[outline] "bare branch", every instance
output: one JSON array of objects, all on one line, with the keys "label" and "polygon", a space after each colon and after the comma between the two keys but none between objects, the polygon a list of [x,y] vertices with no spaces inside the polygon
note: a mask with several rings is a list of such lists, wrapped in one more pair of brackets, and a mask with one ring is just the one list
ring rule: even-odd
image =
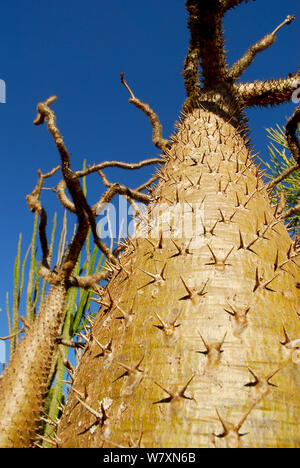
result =
[{"label": "bare branch", "polygon": [[252,62],[256,55],[266,49],[273,44],[276,38],[277,33],[284,25],[288,25],[295,19],[295,15],[288,15],[284,21],[271,33],[267,35],[259,41],[251,46],[244,55],[244,56],[235,63],[228,72],[228,76],[234,80],[238,79],[241,75],[249,66]]},{"label": "bare branch", "polygon": [[250,83],[235,84],[236,91],[244,107],[259,106],[265,106],[283,103],[290,100],[298,85],[299,87],[300,71],[299,72],[287,78],[279,79],[275,80],[257,81]]},{"label": "bare branch", "polygon": [[157,181],[158,177],[159,176],[154,176],[152,177],[146,182],[135,189],[136,192],[139,192],[145,189],[148,189],[150,185],[156,181]]},{"label": "bare branch", "polygon": [[109,279],[110,275],[110,272],[106,270],[103,270],[96,273],[94,275],[82,276],[73,276],[71,275],[68,280],[68,286],[70,286],[75,287],[73,286],[79,287],[85,289],[94,289],[97,293],[99,292],[99,288],[98,284],[100,281]]},{"label": "bare branch", "polygon": [[[300,147],[299,140],[297,136],[298,125],[300,124],[300,106],[295,109],[295,110],[292,116],[288,120],[286,126],[286,137],[289,150],[295,161],[299,168],[300,162]],[[300,202],[297,205],[283,212],[281,216],[282,219],[286,219],[300,212]]]},{"label": "bare branch", "polygon": [[4,341],[13,338],[19,334],[24,332],[26,330],[22,328],[23,329],[20,329],[14,333],[10,335],[2,337],[0,337],[0,340]]},{"label": "bare branch", "polygon": [[300,165],[298,164],[294,164],[294,165],[290,167],[273,180],[268,183],[266,188],[271,191],[275,188],[274,187],[280,183],[288,177],[294,172],[300,168]]},{"label": "bare branch", "polygon": [[135,97],[132,91],[126,82],[124,73],[121,73],[121,83],[126,87],[129,92],[131,97],[128,101],[133,104],[138,108],[144,112],[149,118],[152,126],[153,131],[152,138],[153,144],[160,149],[166,154],[172,143],[168,140],[162,137],[162,127],[160,123],[159,119],[156,113],[152,110],[148,104],[142,102],[142,101]]},{"label": "bare branch", "polygon": [[300,164],[300,146],[299,141],[297,137],[297,129],[300,122],[300,106],[295,109],[295,110],[293,114],[288,120],[286,126],[286,137],[289,150],[295,161],[299,166]]},{"label": "bare branch", "polygon": [[32,192],[26,196],[26,200],[29,208],[31,212],[37,212],[40,217],[39,230],[39,234],[42,251],[43,258],[42,259],[42,263],[45,267],[49,267],[49,250],[46,231],[47,221],[47,216],[46,212],[41,203],[40,198],[41,192],[43,188],[44,180],[50,177],[56,173],[60,168],[60,166],[55,167],[51,171],[46,174],[42,174],[41,170],[38,170],[38,182],[36,186]]},{"label": "bare branch", "polygon": [[190,42],[189,51],[185,60],[183,73],[185,80],[185,84],[188,98],[198,92],[198,66],[199,57],[201,60],[203,83],[205,88],[214,88],[226,77],[226,66],[223,35],[222,28],[223,8],[219,0],[211,0],[207,2],[196,0],[187,0],[185,5],[189,14],[188,26],[190,31]]},{"label": "bare branch", "polygon": [[65,192],[66,187],[66,183],[64,179],[62,179],[58,184],[56,188],[56,190],[58,198],[64,207],[70,211],[71,212],[76,214],[76,209],[74,204],[68,197]]},{"label": "bare branch", "polygon": [[125,186],[118,183],[110,183],[102,171],[99,170],[98,172],[104,184],[105,185],[111,189],[112,191],[113,196],[116,194],[125,195],[125,196],[138,201],[148,204],[151,200],[151,198],[147,195],[136,190],[131,189]]},{"label": "bare branch", "polygon": [[284,211],[280,217],[282,219],[286,219],[296,214],[300,213],[300,203],[298,203],[295,207],[291,207],[289,210],[285,211]]},{"label": "bare branch", "polygon": [[94,214],[88,204],[83,192],[79,181],[72,171],[70,165],[70,158],[62,137],[56,125],[56,118],[54,113],[48,106],[56,100],[56,96],[52,96],[45,101],[38,104],[37,108],[38,114],[34,122],[37,126],[47,120],[47,126],[53,138],[61,157],[62,165],[62,172],[67,187],[71,195],[75,208],[78,221],[78,227],[75,235],[71,243],[67,257],[62,267],[62,273],[65,278],[72,272],[87,235],[89,226],[90,225],[96,245],[99,247],[112,263],[116,264],[117,260],[111,252],[107,249],[105,245],[98,236],[96,223]]},{"label": "bare branch", "polygon": [[114,167],[131,170],[139,169],[146,166],[153,164],[161,164],[164,160],[160,158],[153,158],[147,159],[142,161],[138,163],[127,163],[119,161],[105,161],[96,165],[95,164],[89,167],[84,170],[74,172],[75,177],[82,177],[106,168],[110,167]]}]

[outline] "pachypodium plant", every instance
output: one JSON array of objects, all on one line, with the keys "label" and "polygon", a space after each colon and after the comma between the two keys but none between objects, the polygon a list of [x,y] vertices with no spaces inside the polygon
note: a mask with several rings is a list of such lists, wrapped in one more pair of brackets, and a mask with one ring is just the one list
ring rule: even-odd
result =
[{"label": "pachypodium plant", "polygon": [[[72,376],[72,367],[76,367],[77,361],[84,346],[85,332],[89,327],[89,323],[93,315],[89,305],[95,290],[87,290],[74,287],[68,289],[65,316],[61,336],[57,338],[58,348],[53,357],[52,366],[48,381],[49,385],[43,416],[44,423],[41,427],[39,436],[44,442],[44,446],[52,445],[51,436],[55,430],[58,418],[64,398],[64,382],[68,371]],[[41,278],[38,273],[39,265],[37,256],[38,252],[36,245],[38,215],[36,214],[34,221],[32,239],[23,259],[21,255],[22,237],[20,233],[14,269],[14,281],[12,310],[10,312],[8,292],[6,304],[9,334],[5,337],[0,337],[0,340],[9,340],[9,354],[12,355],[23,334],[35,318],[39,305],[44,302],[47,282]],[[84,273],[91,275],[103,268],[103,254],[99,256],[99,250],[96,245],[91,249],[89,231],[86,242],[86,251],[81,253],[72,274],[77,275]],[[67,218],[65,210],[63,218],[61,233],[56,247],[57,253],[55,266],[61,265],[64,256],[68,249],[67,244]],[[53,262],[53,255],[55,236],[57,229],[57,213],[54,214],[49,251],[49,263]],[[69,361],[70,349],[76,350],[71,359],[73,364]],[[28,275],[26,297],[25,296],[25,280],[26,272]],[[83,191],[86,196],[86,187],[85,178],[83,178]],[[30,258],[28,272],[26,270],[28,258]],[[24,309],[26,316],[21,315]]]},{"label": "pachypodium plant", "polygon": [[[176,131],[170,139],[164,138],[158,117],[149,106],[136,97],[122,75],[120,80],[130,93],[130,102],[149,116],[153,129],[153,142],[162,152],[161,157],[145,161],[138,165],[114,162],[103,162],[81,171],[71,171],[69,155],[56,125],[51,98],[38,105],[37,125],[46,121],[60,154],[63,180],[57,187],[59,198],[65,207],[77,215],[78,227],[65,260],[58,271],[50,271],[47,260],[48,248],[45,239],[45,214],[40,201],[40,188],[45,177],[40,172],[39,182],[28,203],[40,216],[40,234],[43,256],[40,271],[53,285],[33,325],[17,348],[2,380],[3,399],[0,403],[0,446],[30,446],[34,442],[43,393],[43,385],[62,321],[62,310],[67,288],[73,286],[94,288],[99,295],[100,309],[91,327],[82,357],[72,376],[72,386],[52,444],[61,447],[300,447],[298,424],[300,413],[299,362],[299,244],[288,233],[281,210],[272,204],[272,187],[264,183],[252,152],[243,111],[246,107],[279,104],[291,99],[299,73],[283,79],[241,84],[238,80],[257,54],[272,44],[279,29],[295,18],[289,15],[273,32],[256,43],[231,68],[226,65],[222,25],[224,14],[243,0],[186,0],[189,18],[190,46],[185,60],[183,74],[187,95]],[[135,233],[114,250],[106,248],[96,230],[95,217],[116,193],[125,196],[130,203],[141,201],[148,205],[146,213],[140,213]],[[86,238],[89,226],[97,246],[107,257],[106,275],[73,276],[72,272]],[[152,179],[134,190],[119,184],[111,184],[103,172],[104,167],[115,166],[133,169],[154,162],[161,165]],[[88,205],[79,183],[80,177],[97,171],[108,190],[92,208]],[[287,144],[296,164],[300,164],[300,148],[297,134],[300,112],[298,107],[286,125]],[[64,193],[67,186],[72,200]],[[151,185],[157,177],[158,182],[155,188]]]}]

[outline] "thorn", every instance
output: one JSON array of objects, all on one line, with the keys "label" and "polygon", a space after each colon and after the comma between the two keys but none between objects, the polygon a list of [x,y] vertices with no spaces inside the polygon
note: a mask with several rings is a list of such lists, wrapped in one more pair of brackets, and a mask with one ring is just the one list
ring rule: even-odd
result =
[{"label": "thorn", "polygon": [[244,249],[245,249],[245,245],[243,239],[240,229],[239,230],[239,237],[240,243],[238,248],[237,249],[237,250]]},{"label": "thorn", "polygon": [[279,368],[274,372],[268,376],[263,378],[259,378],[254,372],[251,368],[248,368],[249,372],[250,372],[254,379],[254,382],[249,382],[243,386],[248,387],[255,387],[259,385],[261,387],[263,387],[262,392],[262,393],[266,393],[267,391],[265,387],[267,383],[268,386],[277,387],[277,385],[271,383],[270,381],[273,376],[279,372],[280,368]]},{"label": "thorn", "polygon": [[139,289],[139,290],[147,286],[156,282],[160,284],[166,280],[164,273],[167,263],[165,263],[162,269],[160,274],[154,274],[150,272],[148,272],[140,268],[138,269],[140,270],[144,273],[154,279],[151,281],[145,285],[137,289]]},{"label": "thorn", "polygon": [[204,264],[206,265],[210,265],[223,266],[229,266],[232,264],[227,264],[225,263],[228,258],[232,252],[234,248],[234,246],[232,247],[223,260],[221,260],[217,258],[209,244],[207,244],[207,246],[210,251],[213,258],[213,262]]},{"label": "thorn", "polygon": [[209,164],[208,160],[207,162],[206,160],[207,167],[208,165],[209,173],[213,173],[214,172]]},{"label": "thorn", "polygon": [[275,256],[274,266],[274,270],[275,272],[278,268],[279,252],[279,250],[277,247],[276,258]]},{"label": "thorn", "polygon": [[166,335],[167,336],[172,336],[174,333],[176,328],[180,326],[182,324],[176,324],[177,321],[182,312],[181,310],[177,315],[175,319],[171,322],[162,320],[158,313],[154,312],[161,324],[162,325],[153,325],[157,328],[163,331]]},{"label": "thorn", "polygon": [[237,311],[227,300],[227,303],[229,306],[231,310],[231,311],[227,309],[224,308],[225,311],[232,316],[237,318],[238,316],[239,318],[247,316],[250,310],[250,307],[248,306],[242,311]]},{"label": "thorn", "polygon": [[216,412],[223,429],[223,433],[219,434],[220,435],[214,434],[212,434],[216,437],[221,438],[225,438],[231,435],[235,435],[235,436],[237,440],[232,440],[232,436],[228,446],[229,447],[233,444],[234,444],[232,448],[234,447],[238,447],[239,438],[244,436],[248,434],[243,433],[243,434],[239,433],[239,431],[242,425],[243,424],[250,413],[252,411],[253,407],[251,407],[251,408],[237,425],[231,424],[233,423],[226,422],[221,418],[220,414],[216,408]]},{"label": "thorn", "polygon": [[130,324],[135,314],[133,311],[133,304],[128,313],[124,311],[125,310],[120,307],[121,306],[117,306],[117,308],[122,314],[122,316],[115,317],[117,318],[115,319],[121,320],[125,320],[127,323],[127,327]]},{"label": "thorn", "polygon": [[284,326],[283,328],[284,336],[284,338],[285,336],[284,341],[279,342],[284,346],[292,341],[290,339],[285,328]]},{"label": "thorn", "polygon": [[182,282],[188,294],[185,296],[179,299],[180,300],[187,300],[189,299],[193,301],[195,300],[195,298],[204,296],[208,293],[204,291],[209,280],[206,281],[200,291],[197,291],[197,290],[193,288],[189,288],[181,276],[180,277]]},{"label": "thorn", "polygon": [[133,368],[126,365],[120,362],[116,362],[117,364],[125,369],[125,372],[114,380],[113,379],[113,383],[122,378],[126,376],[134,375],[135,374],[144,372],[141,368],[140,370],[140,365],[142,362],[145,356],[144,353],[142,357],[138,362]]},{"label": "thorn", "polygon": [[98,354],[94,357],[96,358],[101,356],[105,356],[105,354],[109,354],[112,353],[112,337],[111,339],[106,345],[102,345],[94,336],[93,338],[98,346],[100,347],[101,351],[102,352]]},{"label": "thorn", "polygon": [[181,398],[190,400],[194,400],[194,398],[186,396],[185,392],[190,383],[196,375],[194,373],[192,376],[182,388],[177,392],[172,392],[168,390],[158,383],[157,382],[153,382],[169,395],[169,397],[159,400],[160,401],[153,402],[153,404],[168,403],[172,401],[177,401]]},{"label": "thorn", "polygon": [[177,253],[176,253],[169,257],[169,258],[173,258],[178,256],[181,255],[190,255],[194,254],[190,251],[189,247],[193,238],[191,238],[187,245],[185,245],[182,247],[178,246],[172,238],[171,240],[175,246],[177,250]]},{"label": "thorn", "polygon": [[226,222],[223,214],[220,208],[218,209],[219,213],[220,211],[221,219],[217,222],[224,223]]},{"label": "thorn", "polygon": [[[79,402],[81,404],[93,415],[95,416],[98,421],[98,422],[102,421],[103,417],[103,415],[96,411],[87,404],[80,398],[76,395],[75,396],[75,397]],[[102,406],[103,408],[103,405]]]},{"label": "thorn", "polygon": [[274,290],[268,287],[268,286],[273,280],[279,276],[279,274],[277,274],[270,280],[264,283],[260,282],[262,281],[262,277],[259,277],[258,271],[258,267],[256,267],[255,282],[254,288],[253,291],[254,292],[261,286],[262,288],[272,292],[276,292]]},{"label": "thorn", "polygon": [[209,347],[207,343],[205,341],[200,332],[198,330],[198,333],[205,347],[205,351],[196,351],[196,353],[205,354],[203,355],[208,355],[209,351]]},{"label": "thorn", "polygon": [[231,222],[232,220],[232,219],[238,211],[237,208],[229,218],[228,221]]},{"label": "thorn", "polygon": [[215,229],[219,221],[220,220],[216,220],[216,221],[210,229],[207,229],[204,224],[202,224],[203,228],[203,235],[206,236],[207,234],[211,234],[212,236],[215,235],[214,232]]}]

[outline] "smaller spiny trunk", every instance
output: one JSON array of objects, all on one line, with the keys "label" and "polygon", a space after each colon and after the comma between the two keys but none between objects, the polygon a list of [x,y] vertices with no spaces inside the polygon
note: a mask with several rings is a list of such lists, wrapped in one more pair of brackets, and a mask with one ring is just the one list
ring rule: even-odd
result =
[{"label": "smaller spiny trunk", "polygon": [[27,331],[24,339],[17,347],[5,372],[1,384],[1,394],[6,396],[0,400],[0,447],[5,448],[30,447],[35,439],[44,400],[47,393],[49,382],[49,372],[52,364],[53,352],[56,345],[56,340],[59,335],[65,308],[66,286],[62,283],[52,287],[35,320]]}]

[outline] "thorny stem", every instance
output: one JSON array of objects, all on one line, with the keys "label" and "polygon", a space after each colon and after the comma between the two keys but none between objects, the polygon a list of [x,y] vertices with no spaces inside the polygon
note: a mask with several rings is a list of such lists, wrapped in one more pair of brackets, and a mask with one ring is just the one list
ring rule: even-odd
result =
[{"label": "thorny stem", "polygon": [[300,79],[300,72],[297,73],[286,78],[262,81],[257,81],[246,83],[238,83],[234,85],[236,91],[244,107],[261,106],[265,106],[283,103],[290,100],[294,91],[295,92],[297,80]]},{"label": "thorny stem", "polygon": [[273,44],[276,38],[276,34],[284,25],[288,25],[295,19],[295,15],[288,15],[284,21],[271,33],[267,35],[259,41],[251,46],[247,51],[244,56],[235,63],[228,72],[228,76],[234,80],[238,79],[241,75],[249,66],[252,62],[256,55],[266,49]]},{"label": "thorny stem", "polygon": [[188,97],[194,95],[198,87],[198,78],[199,58],[201,61],[203,83],[204,87],[211,89],[224,81],[226,70],[224,43],[222,28],[222,22],[223,12],[219,0],[210,0],[210,2],[201,2],[198,0],[187,0],[185,4],[189,15],[188,25],[190,32],[190,47],[185,61],[183,74],[185,79],[185,84]]}]

